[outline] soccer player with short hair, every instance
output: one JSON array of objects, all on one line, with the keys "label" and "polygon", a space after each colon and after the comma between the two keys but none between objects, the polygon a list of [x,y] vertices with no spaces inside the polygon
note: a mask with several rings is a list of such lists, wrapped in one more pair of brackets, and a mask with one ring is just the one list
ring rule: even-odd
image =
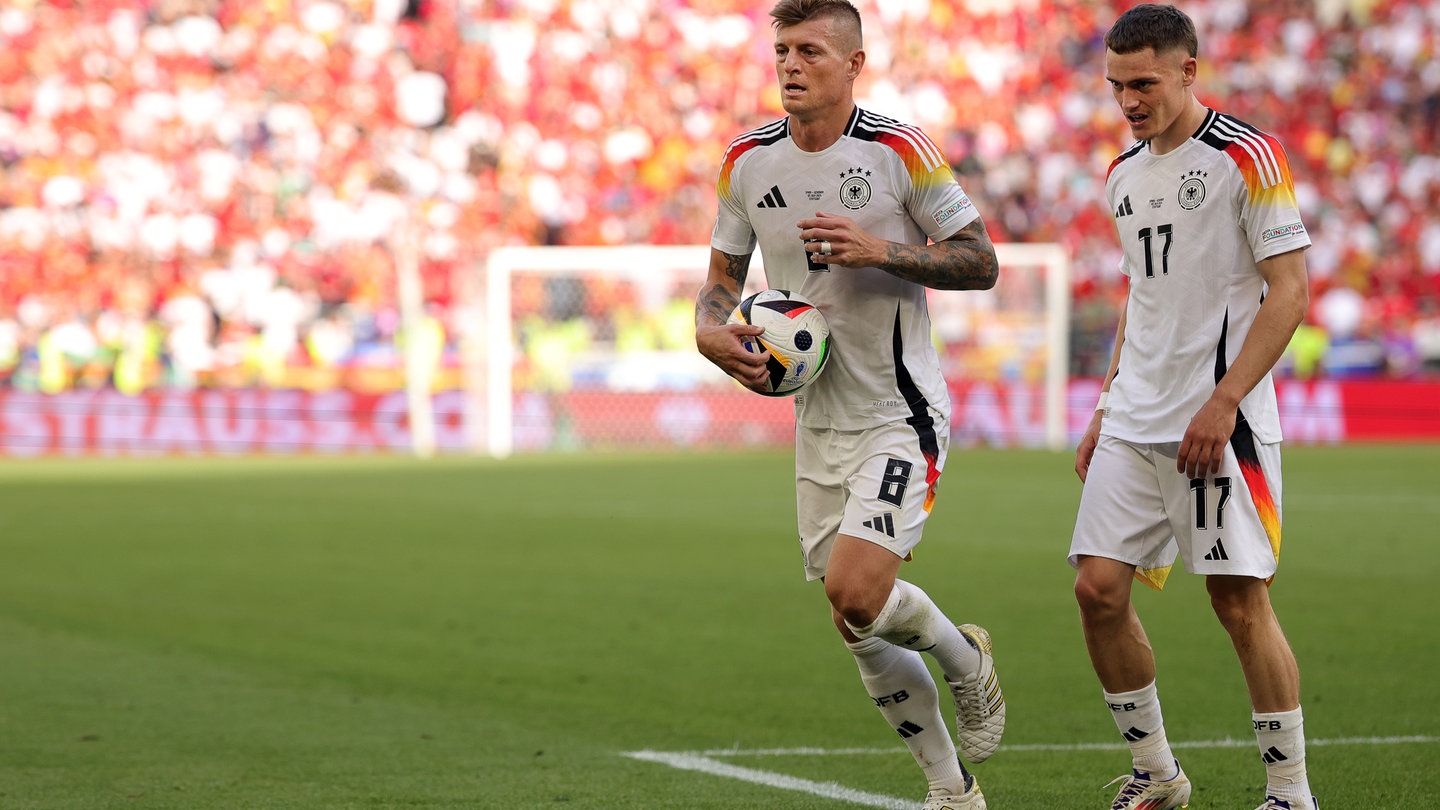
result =
[{"label": "soccer player with short hair", "polygon": [[1084,483],[1070,550],[1085,642],[1114,720],[1131,749],[1133,769],[1112,804],[1112,810],[1159,810],[1187,806],[1192,787],[1167,742],[1158,695],[1153,651],[1130,598],[1134,578],[1159,590],[1177,553],[1189,572],[1205,576],[1212,609],[1232,640],[1250,693],[1253,725],[1268,778],[1263,810],[1311,810],[1317,806],[1307,776],[1298,666],[1272,607],[1268,589],[1279,562],[1281,510],[1280,423],[1271,371],[1307,310],[1308,284],[1304,250],[1309,246],[1285,153],[1276,138],[1201,103],[1194,95],[1198,48],[1194,23],[1174,6],[1147,4],[1125,11],[1106,34],[1106,78],[1136,141],[1110,165],[1105,188],[1123,249],[1122,271],[1130,278],[1127,304],[1119,319],[1115,348],[1097,409],[1077,448],[1075,470]]},{"label": "soccer player with short hair", "polygon": [[936,145],[920,129],[856,107],[852,86],[866,63],[860,15],[847,0],[782,0],[773,7],[775,69],[787,117],[745,133],[731,143],[720,169],[709,275],[696,300],[696,343],[700,353],[747,387],[763,391],[768,353],[748,353],[740,338],[763,332],[759,327],[725,323],[742,296],[753,252],[760,247],[770,287],[798,292],[821,308],[831,328],[832,350],[825,373],[796,396],[796,481],[799,530],[806,578],[823,580],[834,623],[852,653],[873,704],[903,739],[928,780],[927,810],[984,810],[984,796],[959,759],[940,711],[939,691],[921,653],[938,662],[956,704],[959,749],[970,762],[982,762],[997,748],[1006,714],[987,631],[975,625],[956,626],[919,587],[898,578],[899,568],[919,542],[946,458],[950,415],[948,391],[931,338],[926,289],[989,289],[998,278],[998,262],[985,226]]}]

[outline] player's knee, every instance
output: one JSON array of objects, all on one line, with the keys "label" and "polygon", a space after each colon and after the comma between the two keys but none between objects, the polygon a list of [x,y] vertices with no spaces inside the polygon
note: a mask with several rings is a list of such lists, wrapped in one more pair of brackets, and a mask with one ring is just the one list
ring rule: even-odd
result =
[{"label": "player's knee", "polygon": [[1254,623],[1266,610],[1268,601],[1261,582],[1256,580],[1256,585],[1214,577],[1207,579],[1207,587],[1213,611],[1222,625],[1233,633]]},{"label": "player's knee", "polygon": [[1232,638],[1248,636],[1255,623],[1255,617],[1246,604],[1231,597],[1212,594],[1211,599],[1212,608],[1221,625]]},{"label": "player's knee", "polygon": [[826,577],[826,595],[835,613],[845,622],[854,627],[865,627],[874,622],[884,605],[884,598],[877,601],[862,588],[847,587],[843,580]]},{"label": "player's knee", "polygon": [[1128,592],[1122,588],[1116,587],[1107,580],[1082,574],[1076,577],[1074,591],[1077,603],[1082,614],[1088,618],[1095,620],[1101,620],[1123,616],[1128,609]]},{"label": "player's knee", "polygon": [[862,628],[871,625],[879,614],[879,609],[872,607],[863,601],[851,598],[840,598],[831,602],[834,611],[851,627]]}]

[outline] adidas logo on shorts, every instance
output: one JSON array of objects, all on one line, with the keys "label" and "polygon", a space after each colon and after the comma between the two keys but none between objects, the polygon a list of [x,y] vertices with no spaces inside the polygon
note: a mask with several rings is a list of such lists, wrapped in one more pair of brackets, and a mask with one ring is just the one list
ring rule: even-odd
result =
[{"label": "adidas logo on shorts", "polygon": [[872,530],[883,533],[892,538],[895,538],[895,533],[893,519],[891,513],[886,513],[862,522],[863,526]]},{"label": "adidas logo on shorts", "polygon": [[1228,561],[1229,557],[1223,545],[1223,540],[1218,539],[1209,552],[1204,555],[1203,559],[1209,561]]}]

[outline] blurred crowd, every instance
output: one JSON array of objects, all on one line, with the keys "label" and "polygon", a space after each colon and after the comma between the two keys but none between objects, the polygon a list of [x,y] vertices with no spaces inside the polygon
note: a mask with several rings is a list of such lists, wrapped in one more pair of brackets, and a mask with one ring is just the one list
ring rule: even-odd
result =
[{"label": "blurred crowd", "polygon": [[[445,386],[459,384],[458,351],[481,328],[472,303],[487,254],[499,245],[706,244],[713,220],[715,169],[731,137],[782,114],[774,87],[767,0],[0,0],[0,386],[46,391],[105,385],[132,393],[156,386],[236,385],[393,387],[399,355],[422,340]],[[1181,4],[1201,30],[1200,98],[1282,138],[1311,234],[1312,311],[1286,360],[1287,374],[1415,376],[1440,369],[1440,3],[1393,0],[1195,0]],[[1103,30],[1124,4],[1030,0],[861,0],[869,62],[858,89],[862,105],[921,125],[943,148],[998,241],[1061,243],[1074,260],[1073,372],[1103,373],[1123,282],[1102,184],[1105,166],[1128,144],[1103,76]],[[628,303],[600,278],[561,285],[523,278],[513,300],[521,347],[578,331],[581,343],[630,334],[633,345],[672,345],[688,303],[682,289],[651,325],[615,322]]]}]

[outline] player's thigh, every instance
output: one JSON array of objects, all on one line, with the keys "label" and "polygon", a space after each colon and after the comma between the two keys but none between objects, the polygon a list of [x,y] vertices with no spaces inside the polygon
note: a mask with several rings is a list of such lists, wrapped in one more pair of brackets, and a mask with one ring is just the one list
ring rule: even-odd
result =
[{"label": "player's thigh", "polygon": [[1165,503],[1157,477],[1157,455],[1151,446],[1133,444],[1108,436],[1101,436],[1094,452],[1082,491],[1069,552],[1069,562],[1074,566],[1081,556],[1103,557],[1132,565],[1148,567],[1168,564],[1165,558],[1173,559],[1173,540],[1164,507]]},{"label": "player's thigh", "polygon": [[1165,480],[1166,508],[1187,571],[1203,575],[1229,575],[1267,579],[1275,573],[1279,554],[1282,492],[1280,445],[1240,441],[1228,445],[1219,471],[1213,476],[1191,479],[1172,469]]},{"label": "player's thigh", "polygon": [[797,520],[803,565],[808,580],[821,579],[827,570],[831,551],[840,526],[845,507],[847,467],[844,434],[830,430],[815,430],[796,426],[796,490]]},{"label": "player's thigh", "polygon": [[906,559],[920,541],[936,497],[936,486],[948,452],[948,426],[936,418],[932,425],[892,424],[860,433],[853,451],[854,467],[846,482],[847,496],[839,532],[866,541],[888,550],[901,559]]}]

